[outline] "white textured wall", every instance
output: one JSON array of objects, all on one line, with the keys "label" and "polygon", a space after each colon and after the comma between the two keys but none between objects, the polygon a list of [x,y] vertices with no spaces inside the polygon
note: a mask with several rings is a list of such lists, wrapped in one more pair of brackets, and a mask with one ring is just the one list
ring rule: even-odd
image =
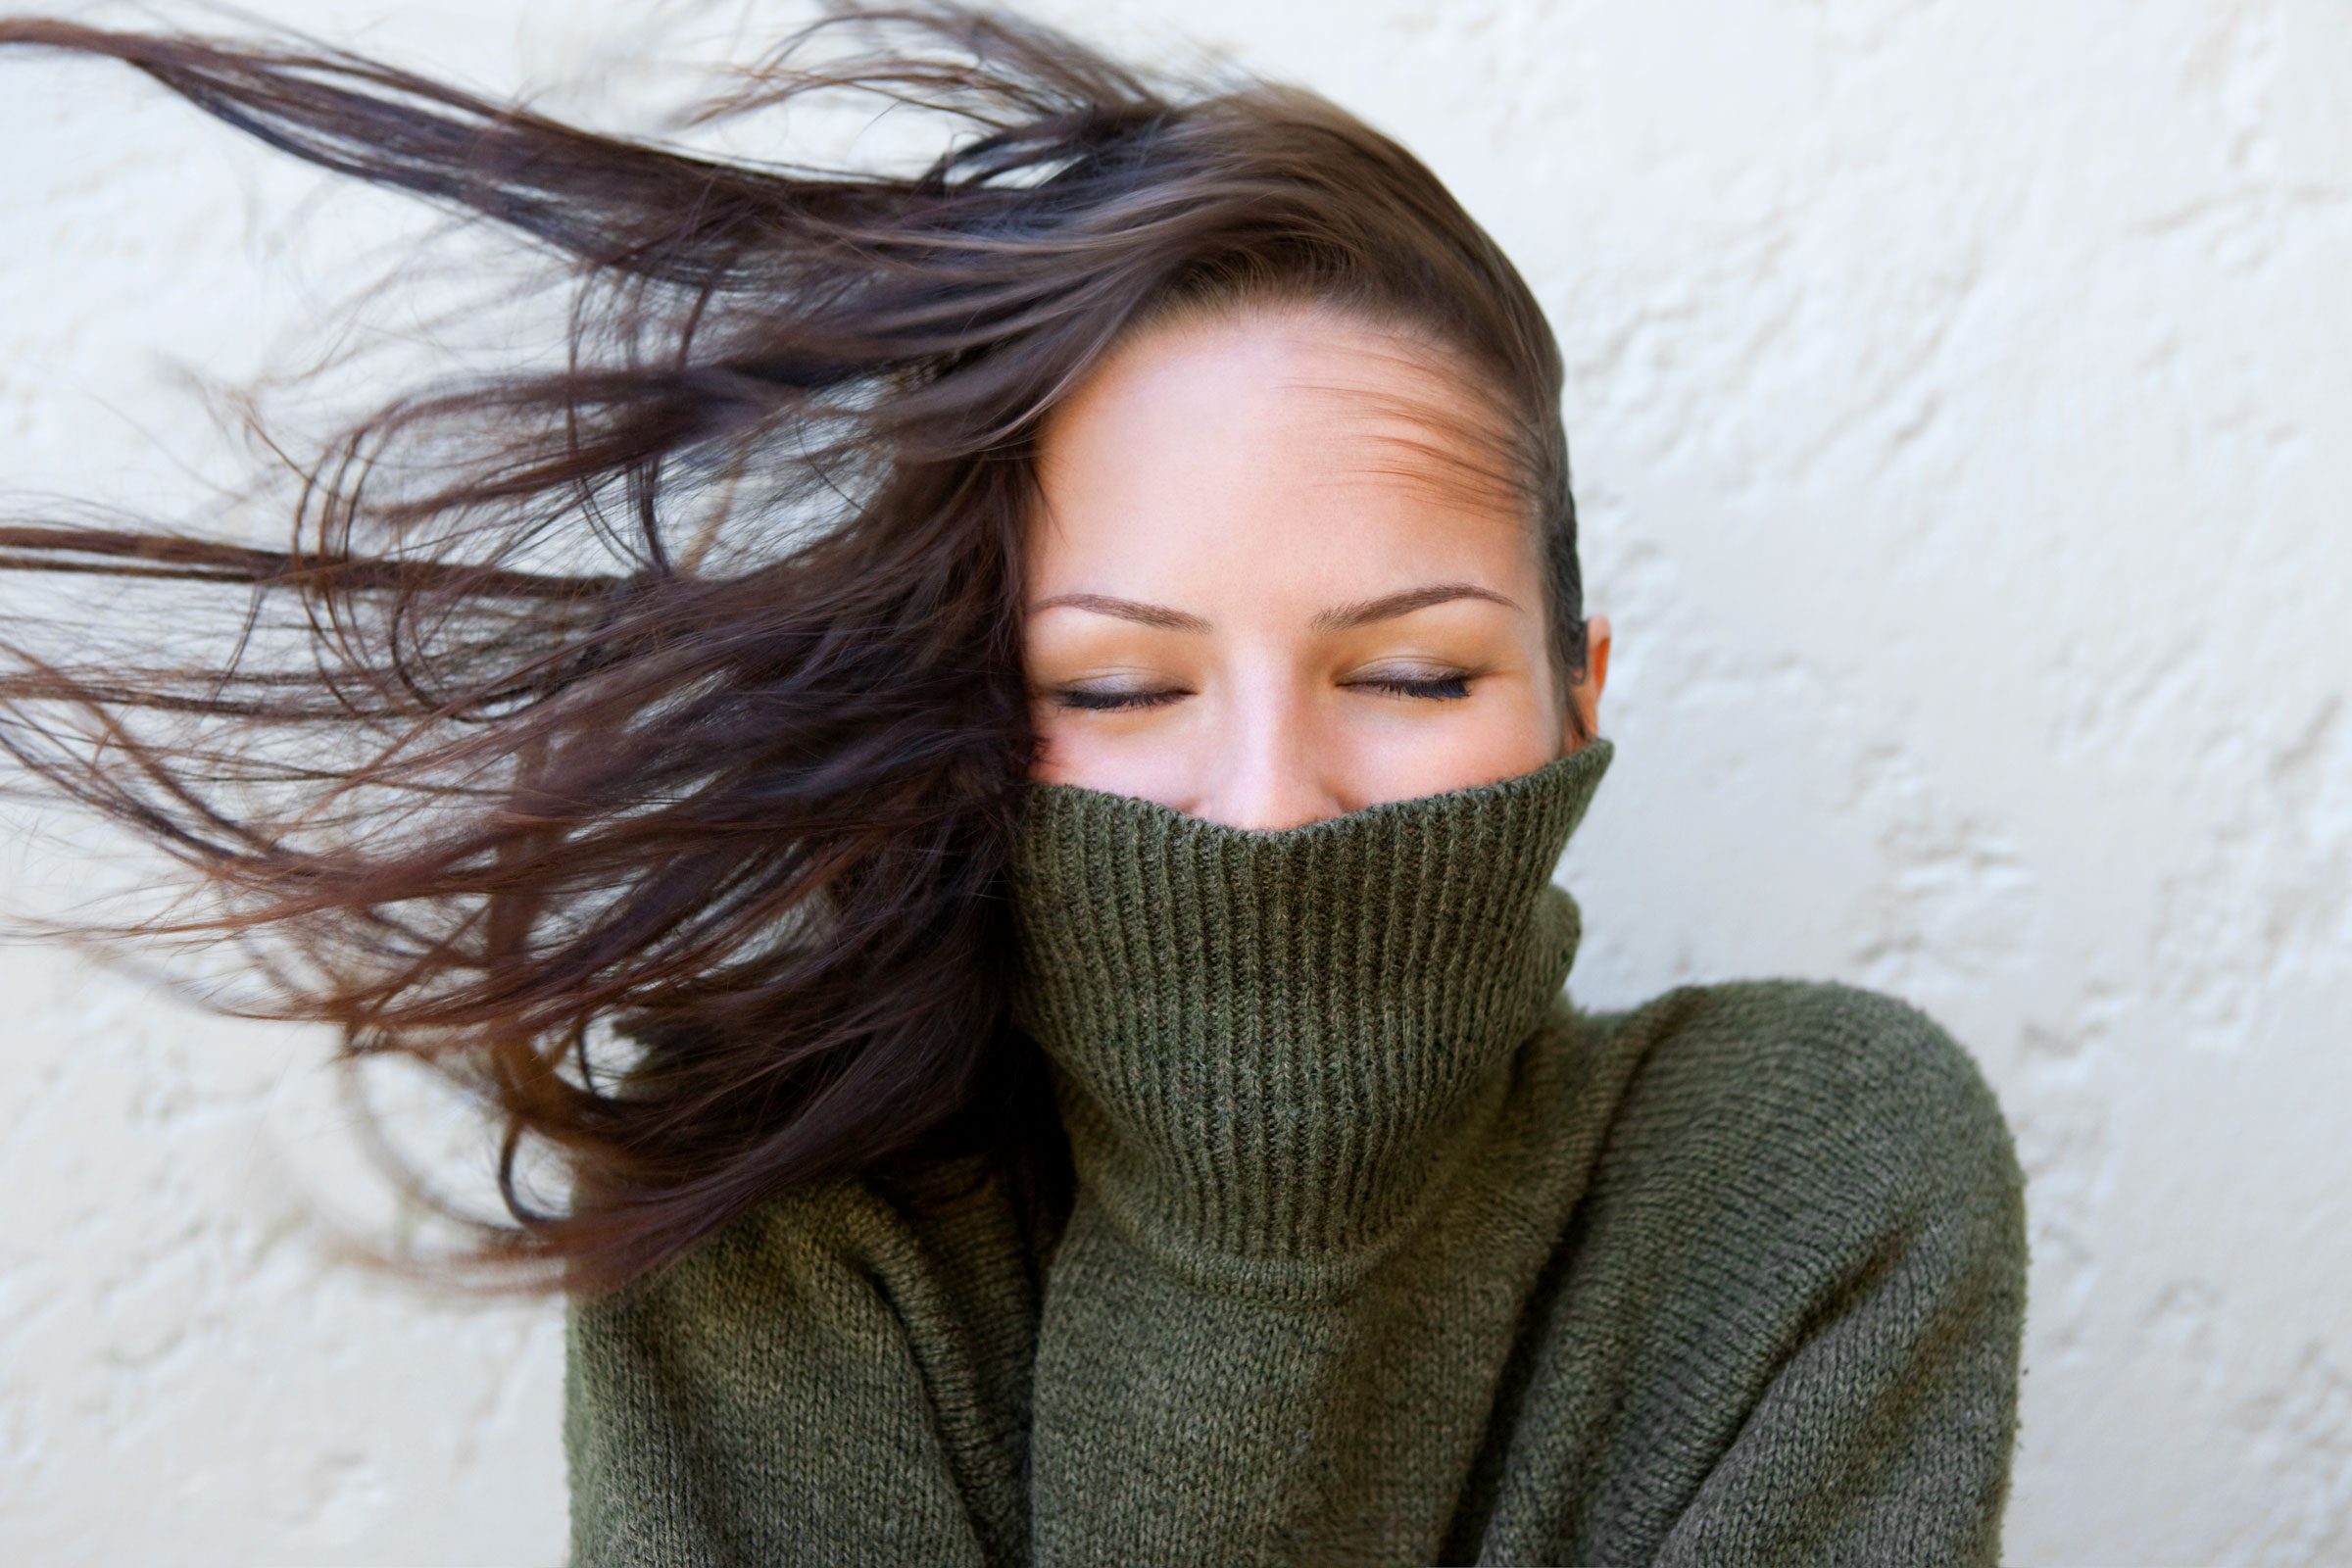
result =
[{"label": "white textured wall", "polygon": [[[2022,1564],[2352,1562],[2352,11],[2336,0],[1214,0],[1054,4],[1117,41],[1192,35],[1331,91],[1429,158],[1529,271],[1563,338],[1591,597],[1618,635],[1602,721],[1621,753],[1567,867],[1591,922],[1576,984],[1609,1005],[1687,980],[1788,972],[1892,989],[1932,1010],[1976,1052],[2008,1105],[2032,1178],[2033,1294],[2009,1559]],[[359,1281],[317,1257],[284,1175],[353,1170],[310,1036],[206,1021],[53,952],[1,952],[0,1559],[73,1563],[554,1563],[563,1552],[559,1324],[553,1308],[454,1313]],[[228,374],[259,368],[347,258],[406,212],[390,200],[315,196],[322,182],[118,67],[0,57],[0,478],[168,505],[187,466],[226,473],[155,355]],[[624,103],[664,13],[619,0],[352,5],[273,0],[259,9],[494,87],[628,63],[554,105]],[[69,856],[17,844],[0,867],[11,894],[44,900],[80,880]],[[675,7],[680,37],[714,39],[741,11]]]}]

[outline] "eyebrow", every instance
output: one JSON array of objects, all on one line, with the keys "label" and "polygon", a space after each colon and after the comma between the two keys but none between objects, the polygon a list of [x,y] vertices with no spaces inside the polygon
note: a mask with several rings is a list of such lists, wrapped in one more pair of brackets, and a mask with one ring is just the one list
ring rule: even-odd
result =
[{"label": "eyebrow", "polygon": [[[1429,584],[1326,608],[1309,620],[1312,630],[1327,632],[1348,630],[1457,599],[1485,599],[1518,611],[1517,602],[1494,590],[1470,582],[1452,581]],[[1169,607],[1103,594],[1073,592],[1053,596],[1030,607],[1031,613],[1058,606],[1070,606],[1165,629],[1195,633],[1210,631],[1211,623],[1203,617]]]}]

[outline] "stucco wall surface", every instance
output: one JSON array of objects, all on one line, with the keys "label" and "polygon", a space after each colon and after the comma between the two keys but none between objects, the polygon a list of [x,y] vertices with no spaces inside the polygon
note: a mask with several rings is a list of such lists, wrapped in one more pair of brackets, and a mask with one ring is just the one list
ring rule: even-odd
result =
[{"label": "stucco wall surface", "polygon": [[[1147,50],[1186,35],[1317,86],[1390,129],[1433,164],[1530,274],[1562,339],[1591,603],[1617,630],[1602,722],[1621,754],[1563,871],[1589,917],[1574,986],[1608,1006],[1694,978],[1833,976],[1914,1000],[1973,1050],[2007,1105],[2031,1178],[2033,1292],[2008,1560],[2023,1564],[2352,1563],[2352,11],[2335,0],[1058,0],[1043,12]],[[349,1150],[315,1035],[209,1018],[57,950],[0,952],[0,1560],[46,1564],[554,1564],[563,1552],[559,1317],[554,1307],[460,1310],[414,1299],[320,1257],[297,1195],[328,1190],[361,1221],[387,1207]],[[239,472],[172,368],[233,377],[282,361],[357,260],[416,216],[266,150],[122,67],[0,54],[0,480],[170,509],[196,475]],[[661,61],[752,46],[801,8],[540,0],[370,4],[249,0],[257,11],[623,130],[664,87]],[[6,836],[0,875],[19,904],[65,905],[94,862],[63,837]],[[415,1147],[480,1162],[464,1122],[420,1100]]]}]

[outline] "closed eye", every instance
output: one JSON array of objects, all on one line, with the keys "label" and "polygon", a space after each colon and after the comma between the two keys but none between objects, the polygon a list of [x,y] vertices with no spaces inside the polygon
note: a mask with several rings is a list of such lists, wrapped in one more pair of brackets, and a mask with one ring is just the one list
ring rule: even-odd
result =
[{"label": "closed eye", "polygon": [[1139,692],[1106,691],[1072,688],[1057,691],[1052,694],[1057,706],[1067,709],[1093,711],[1132,710],[1159,706],[1190,694],[1180,691]]},{"label": "closed eye", "polygon": [[[1174,702],[1192,694],[1182,689],[1152,691],[1122,691],[1065,687],[1051,694],[1059,708],[1089,711],[1139,710]],[[1470,672],[1417,679],[1397,676],[1373,677],[1348,683],[1349,687],[1419,700],[1451,701],[1467,698]]]},{"label": "closed eye", "polygon": [[1438,700],[1456,700],[1467,697],[1468,673],[1461,673],[1446,676],[1418,679],[1398,677],[1376,677],[1350,684],[1409,697]]}]

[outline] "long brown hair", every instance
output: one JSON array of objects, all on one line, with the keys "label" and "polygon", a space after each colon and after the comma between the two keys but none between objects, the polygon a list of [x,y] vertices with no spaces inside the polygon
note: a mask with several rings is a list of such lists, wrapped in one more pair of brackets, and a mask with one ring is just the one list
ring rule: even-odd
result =
[{"label": "long brown hair", "polygon": [[[568,310],[564,363],[436,379],[394,397],[294,457],[286,545],[266,549],[84,504],[0,522],[0,569],[105,596],[0,638],[0,738],[36,799],[69,799],[153,842],[190,872],[185,909],[126,923],[33,921],[41,934],[87,945],[237,943],[267,985],[221,1011],[335,1025],[340,1064],[404,1054],[475,1097],[504,1127],[498,1182],[512,1225],[464,1211],[375,1143],[396,1183],[473,1237],[434,1261],[367,1252],[363,1262],[489,1294],[601,1291],[656,1271],[785,1185],[974,1153],[1000,1155],[1037,1201],[1063,1172],[1037,1051],[1006,1022],[1012,938],[1000,885],[1034,747],[1020,658],[1021,548],[1040,418],[1112,346],[1169,314],[1282,300],[1348,310],[1422,339],[1466,370],[1540,543],[1561,692],[1583,677],[1586,648],[1556,342],[1520,274],[1420,161],[1321,96],[1228,66],[1140,74],[1039,23],[976,4],[831,5],[677,123],[716,125],[816,90],[859,91],[941,115],[971,132],[916,174],[886,175],[700,155],[674,143],[596,134],[292,32],[233,42],[30,19],[0,21],[0,42],[118,59],[227,123],[319,166],[517,232]],[[573,1180],[568,1203],[544,1206],[515,1178],[525,1149],[550,1151]],[[864,53],[805,62],[820,32],[850,26]]]}]

